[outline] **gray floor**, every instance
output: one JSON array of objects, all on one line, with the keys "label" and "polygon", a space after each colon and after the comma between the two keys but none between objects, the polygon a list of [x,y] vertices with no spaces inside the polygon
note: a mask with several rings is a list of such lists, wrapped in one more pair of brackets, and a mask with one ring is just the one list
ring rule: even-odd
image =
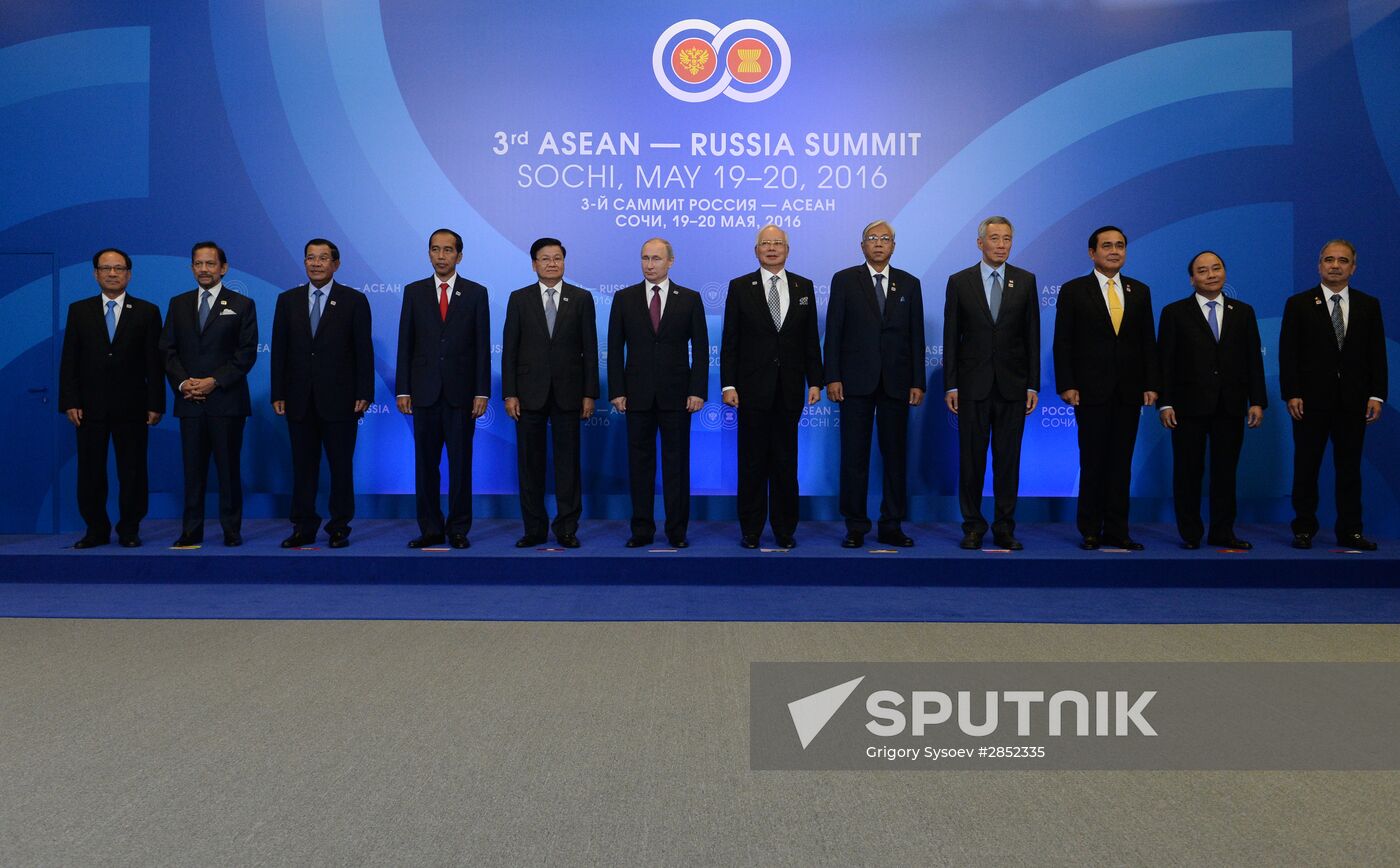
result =
[{"label": "gray floor", "polygon": [[0,619],[0,865],[444,864],[936,865],[1400,865],[1400,773],[972,772],[774,773],[748,770],[748,663],[767,660],[926,661],[1400,661],[1400,626],[1123,626],[932,624],[89,621]]}]

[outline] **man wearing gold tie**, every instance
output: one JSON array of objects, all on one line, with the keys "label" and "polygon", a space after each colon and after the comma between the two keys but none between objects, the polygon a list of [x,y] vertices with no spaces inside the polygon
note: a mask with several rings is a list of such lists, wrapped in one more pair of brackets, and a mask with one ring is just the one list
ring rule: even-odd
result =
[{"label": "man wearing gold tie", "polygon": [[1053,350],[1056,390],[1062,400],[1074,407],[1081,469],[1077,515],[1082,549],[1093,550],[1105,546],[1137,550],[1144,548],[1129,534],[1128,519],[1132,460],[1142,406],[1156,404],[1159,372],[1149,286],[1121,273],[1126,254],[1126,235],[1115,226],[1104,226],[1089,235],[1088,252],[1094,267],[1091,273],[1065,283],[1058,294]]}]

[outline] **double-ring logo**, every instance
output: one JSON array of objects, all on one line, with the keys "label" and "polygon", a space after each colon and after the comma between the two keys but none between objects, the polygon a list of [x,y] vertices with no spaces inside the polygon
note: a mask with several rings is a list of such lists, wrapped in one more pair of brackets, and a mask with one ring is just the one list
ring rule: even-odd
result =
[{"label": "double-ring logo", "polygon": [[723,28],[703,19],[688,19],[673,24],[659,36],[654,46],[652,64],[656,80],[666,92],[677,99],[688,102],[705,102],[721,94],[737,101],[751,103],[765,100],[782,88],[791,70],[791,56],[788,43],[778,30],[766,22],[754,19],[737,20]]}]

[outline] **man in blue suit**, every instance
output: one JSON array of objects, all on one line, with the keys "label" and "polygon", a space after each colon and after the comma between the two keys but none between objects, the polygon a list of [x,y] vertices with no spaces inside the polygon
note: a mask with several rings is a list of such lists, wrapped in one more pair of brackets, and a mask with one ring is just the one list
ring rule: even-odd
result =
[{"label": "man in blue suit", "polygon": [[198,288],[171,298],[160,342],[166,374],[175,393],[174,412],[180,423],[184,472],[185,498],[182,533],[175,543],[176,547],[198,546],[203,540],[204,504],[209,461],[213,457],[219,482],[220,521],[226,546],[241,546],[242,491],[240,458],[245,422],[252,412],[246,376],[256,361],[259,338],[254,300],[221,285],[228,268],[226,253],[212,240],[194,244],[191,264]]},{"label": "man in blue suit", "polygon": [[329,521],[326,526],[331,549],[347,547],[354,510],[353,458],[359,420],[374,396],[374,378],[370,304],[362,292],[333,280],[341,260],[336,244],[318,237],[304,245],[304,265],[309,282],[283,292],[277,299],[271,346],[271,401],[276,414],[286,416],[292,453],[293,484],[291,510],[292,534],[280,544],[287,549],[313,544],[322,519],[315,508],[321,457],[324,452],[330,470]]},{"label": "man in blue suit", "polygon": [[883,490],[877,536],[882,544],[909,547],[915,542],[901,530],[907,514],[906,460],[909,407],[920,405],[924,397],[924,318],[920,279],[889,264],[895,248],[895,231],[887,221],[877,220],[867,225],[860,235],[865,262],[838,272],[832,277],[827,311],[824,369],[828,397],[840,405],[840,508],[848,530],[841,546],[858,549],[871,528],[867,500],[872,428],[878,427],[878,441],[883,467]]},{"label": "man in blue suit", "polygon": [[[407,543],[412,549],[450,542],[452,548],[467,549],[472,518],[472,445],[476,419],[485,413],[491,385],[489,301],[486,287],[457,275],[456,268],[462,257],[462,237],[450,229],[438,229],[429,238],[429,253],[434,275],[405,286],[399,329],[395,390],[399,412],[412,416],[415,446],[415,484],[420,535]],[[439,462],[445,447],[449,470],[448,509],[445,518],[441,507]]]}]

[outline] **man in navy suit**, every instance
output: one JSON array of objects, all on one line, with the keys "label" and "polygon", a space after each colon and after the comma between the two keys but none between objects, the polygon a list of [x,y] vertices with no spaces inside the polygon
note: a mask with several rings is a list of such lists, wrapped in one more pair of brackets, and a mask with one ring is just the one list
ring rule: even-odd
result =
[{"label": "man in navy suit", "polygon": [[1222,296],[1227,274],[1223,261],[1214,251],[1202,251],[1187,264],[1194,294],[1162,308],[1160,336],[1161,365],[1159,418],[1171,432],[1173,455],[1173,490],[1177,526],[1185,549],[1197,549],[1205,529],[1201,515],[1201,483],[1208,446],[1210,457],[1210,528],[1206,538],[1209,545],[1239,550],[1252,549],[1252,544],[1235,536],[1237,466],[1246,427],[1258,428],[1267,403],[1261,342],[1254,310],[1244,302]]},{"label": "man in navy suit", "polygon": [[672,548],[686,548],[690,491],[690,416],[701,409],[707,396],[709,355],[708,336],[702,300],[697,292],[669,281],[669,271],[675,260],[670,242],[656,237],[643,244],[641,258],[644,281],[623,289],[614,295],[610,316],[608,346],[608,376],[610,401],[618,412],[626,414],[632,515],[628,548],[650,545],[655,537],[654,500],[658,431],[660,436],[666,535]]},{"label": "man in navy suit", "polygon": [[148,510],[147,428],[158,423],[166,408],[159,343],[161,324],[159,308],[126,292],[131,274],[131,258],[122,250],[107,248],[93,256],[94,275],[100,288],[100,296],[83,298],[69,307],[60,363],[59,409],[77,429],[77,502],[87,530],[73,548],[85,549],[110,543],[111,526],[107,510],[107,460],[109,440],[115,450],[119,487],[119,517],[116,527],[121,546],[140,547],[139,525]]},{"label": "man in navy suit", "polygon": [[959,489],[964,536],[959,545],[965,549],[980,549],[988,526],[981,507],[989,441],[991,447],[994,477],[994,516],[991,528],[996,546],[1014,551],[1024,548],[1014,535],[1021,446],[1025,418],[1037,406],[1040,383],[1040,323],[1036,275],[1007,263],[1013,242],[1013,227],[1007,218],[997,215],[980,221],[976,242],[983,256],[978,264],[948,277],[944,317],[944,375],[945,404],[958,418],[960,450]]},{"label": "man in navy suit", "polygon": [[875,220],[860,233],[864,263],[838,272],[831,279],[827,312],[824,369],[828,397],[839,405],[840,437],[839,503],[847,531],[841,546],[858,549],[871,528],[867,500],[872,429],[878,427],[878,443],[883,466],[883,490],[877,535],[882,544],[909,547],[915,543],[901,528],[908,515],[906,473],[909,408],[921,405],[924,397],[924,317],[920,279],[889,264],[895,248],[895,231],[887,220]]},{"label": "man in navy suit", "polygon": [[271,401],[276,414],[286,416],[292,453],[293,484],[291,510],[292,534],[280,543],[286,549],[313,544],[322,520],[315,507],[321,457],[324,450],[330,471],[329,520],[326,525],[330,548],[347,547],[354,510],[353,456],[359,420],[373,398],[374,379],[370,305],[363,293],[332,279],[341,262],[337,245],[317,237],[304,246],[304,264],[309,282],[281,293],[277,299],[271,345]]},{"label": "man in navy suit", "polygon": [[[453,548],[467,549],[472,518],[472,445],[476,419],[485,413],[491,386],[489,301],[486,287],[457,275],[456,268],[462,257],[462,238],[451,229],[438,229],[429,238],[429,256],[435,275],[406,285],[399,326],[395,387],[398,411],[413,418],[417,512],[420,535],[409,542],[409,548],[421,548],[449,541]],[[442,512],[439,463],[446,448],[449,474],[447,515]]]},{"label": "man in navy suit", "polygon": [[790,251],[786,232],[770,224],[759,231],[754,248],[760,269],[737,277],[728,284],[721,347],[722,401],[738,410],[738,508],[742,547],[755,550],[766,519],[780,548],[794,548],[798,513],[798,426],[804,407],[818,401],[823,374],[813,282],[784,268]]},{"label": "man in navy suit", "polygon": [[166,374],[175,393],[174,412],[180,423],[185,484],[182,533],[175,543],[176,547],[198,546],[203,540],[204,504],[209,461],[213,457],[219,483],[219,511],[225,546],[241,546],[242,491],[240,458],[245,424],[252,411],[246,377],[257,359],[258,331],[254,300],[221,285],[228,268],[226,253],[214,241],[197,242],[192,249],[192,269],[198,288],[171,298],[160,342]]},{"label": "man in navy suit", "polygon": [[1074,411],[1078,436],[1080,475],[1077,520],[1083,550],[1097,550],[1101,545],[1140,551],[1144,546],[1130,537],[1128,523],[1132,460],[1143,405],[1152,406],[1157,400],[1158,359],[1149,286],[1121,273],[1127,246],[1126,235],[1117,227],[1104,225],[1089,235],[1089,254],[1094,271],[1063,284],[1057,298],[1053,348],[1057,393]]},{"label": "man in navy suit", "polygon": [[1318,473],[1329,439],[1332,444],[1335,471],[1336,537],[1339,545],[1358,550],[1376,550],[1377,544],[1363,536],[1361,458],[1366,427],[1378,419],[1387,396],[1388,374],[1383,321],[1379,299],[1348,285],[1356,267],[1356,250],[1350,242],[1338,238],[1325,244],[1319,256],[1320,285],[1290,297],[1285,304],[1279,343],[1279,381],[1293,425],[1294,459],[1292,495],[1294,548],[1310,548],[1318,529]]},{"label": "man in navy suit", "polygon": [[591,293],[563,280],[566,250],[557,238],[540,238],[531,245],[532,267],[539,280],[512,293],[508,301],[503,337],[502,388],[506,412],[517,424],[517,453],[521,509],[525,532],[515,545],[524,549],[545,543],[550,522],[545,506],[546,428],[553,434],[557,515],[553,526],[556,539],[566,548],[579,548],[577,529],[582,510],[580,446],[581,420],[591,418],[600,389],[595,307]]}]

